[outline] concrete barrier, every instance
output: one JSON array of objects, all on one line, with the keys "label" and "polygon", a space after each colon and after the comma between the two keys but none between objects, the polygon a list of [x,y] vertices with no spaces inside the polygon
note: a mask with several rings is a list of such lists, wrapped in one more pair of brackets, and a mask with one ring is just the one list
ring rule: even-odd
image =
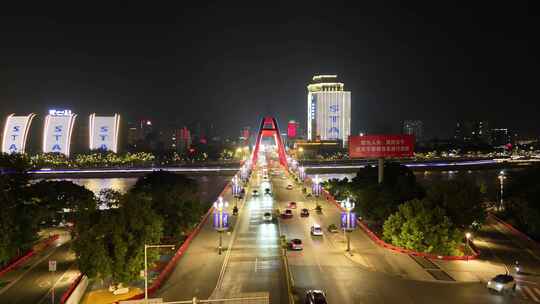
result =
[{"label": "concrete barrier", "polygon": [[60,300],[60,304],[78,304],[81,300],[85,293],[89,283],[88,276],[80,274],[76,279],[70,286],[62,296]]}]

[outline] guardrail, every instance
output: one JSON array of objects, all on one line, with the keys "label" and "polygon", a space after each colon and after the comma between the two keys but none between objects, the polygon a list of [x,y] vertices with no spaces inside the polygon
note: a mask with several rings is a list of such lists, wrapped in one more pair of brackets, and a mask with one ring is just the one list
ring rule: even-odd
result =
[{"label": "guardrail", "polygon": [[[28,251],[20,256],[15,258],[0,270],[0,277],[2,276],[33,256],[36,252],[33,248]],[[59,238],[59,234],[55,234],[37,244],[44,246],[42,250],[46,249],[48,247],[55,241]]]}]

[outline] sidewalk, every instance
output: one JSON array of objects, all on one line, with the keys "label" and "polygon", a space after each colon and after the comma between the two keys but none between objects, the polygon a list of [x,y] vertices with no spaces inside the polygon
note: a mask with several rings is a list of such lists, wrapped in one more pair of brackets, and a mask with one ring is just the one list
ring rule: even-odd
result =
[{"label": "sidewalk", "polygon": [[[225,250],[222,255],[217,255],[217,247],[219,240],[219,234],[213,229],[212,212],[198,233],[192,240],[190,244],[168,277],[157,292],[150,296],[162,298],[166,301],[181,300],[190,300],[195,296],[198,298],[208,298],[211,294],[215,287],[218,279],[225,255]],[[142,280],[124,286],[129,288],[129,293],[122,295],[115,296],[104,286],[95,286],[93,290],[87,291],[81,303],[86,304],[108,304],[123,300],[129,299],[144,293],[144,281]],[[229,207],[227,211],[232,215],[232,209],[234,205],[234,199],[228,186],[223,194],[223,199],[229,202]],[[223,248],[227,249],[232,229],[222,234]],[[232,216],[229,218],[231,227],[235,227],[236,217]],[[158,272],[149,271],[149,275],[153,278],[157,277]],[[149,280],[148,289],[152,284],[152,280]],[[249,190],[246,187],[246,196]],[[243,203],[239,202],[239,208]]]}]

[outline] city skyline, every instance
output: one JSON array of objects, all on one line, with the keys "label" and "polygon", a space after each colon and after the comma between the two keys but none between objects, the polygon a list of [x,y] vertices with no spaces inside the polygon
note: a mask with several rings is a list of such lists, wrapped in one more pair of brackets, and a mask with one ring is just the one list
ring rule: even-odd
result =
[{"label": "city skyline", "polygon": [[[438,6],[379,7],[375,6],[354,7],[338,4],[331,7],[314,3],[309,7],[287,4],[263,9],[214,5],[187,7],[173,16],[152,15],[150,11],[144,21],[126,14],[119,16],[51,15],[47,17],[3,17],[1,30],[6,47],[0,50],[1,66],[0,115],[41,113],[50,108],[69,108],[78,113],[121,113],[127,120],[137,120],[143,115],[157,121],[190,120],[195,117],[221,125],[226,135],[233,135],[244,125],[256,126],[261,115],[274,115],[283,126],[291,118],[306,126],[305,86],[315,74],[337,74],[352,93],[352,134],[367,130],[371,133],[394,133],[400,131],[402,120],[415,119],[424,121],[426,137],[452,137],[455,120],[490,120],[494,126],[507,127],[527,136],[540,134],[535,119],[539,111],[535,104],[538,94],[534,89],[537,61],[533,56],[537,43],[531,41],[533,22],[527,6],[447,7],[442,12]],[[500,37],[511,37],[511,43],[499,43]]]}]

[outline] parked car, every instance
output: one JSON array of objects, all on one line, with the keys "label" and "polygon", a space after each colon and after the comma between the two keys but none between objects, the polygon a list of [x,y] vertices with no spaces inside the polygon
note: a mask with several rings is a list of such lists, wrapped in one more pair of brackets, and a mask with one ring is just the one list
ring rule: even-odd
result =
[{"label": "parked car", "polygon": [[322,228],[318,224],[314,224],[313,226],[312,224],[311,231],[311,235],[316,236],[322,236],[323,234]]},{"label": "parked car", "polygon": [[327,302],[325,294],[322,290],[309,290],[306,292],[305,303],[306,304],[327,304]]},{"label": "parked car", "polygon": [[296,209],[297,207],[297,203],[295,202],[289,202],[289,203],[288,207],[292,209]]},{"label": "parked car", "polygon": [[516,289],[516,282],[512,276],[508,274],[500,274],[488,281],[487,286],[488,290],[492,290],[500,293],[508,291],[515,291]]},{"label": "parked car", "polygon": [[293,216],[292,210],[290,209],[286,209],[284,213],[282,214],[282,218],[292,218]]},{"label": "parked car", "polygon": [[301,240],[299,239],[292,239],[289,243],[289,248],[292,250],[302,250],[303,248],[303,244]]},{"label": "parked car", "polygon": [[305,208],[303,209],[302,209],[300,214],[302,218],[303,217],[309,217],[309,210]]},{"label": "parked car", "polygon": [[290,184],[288,184],[286,188],[288,190],[292,190],[293,188],[294,187]]}]

